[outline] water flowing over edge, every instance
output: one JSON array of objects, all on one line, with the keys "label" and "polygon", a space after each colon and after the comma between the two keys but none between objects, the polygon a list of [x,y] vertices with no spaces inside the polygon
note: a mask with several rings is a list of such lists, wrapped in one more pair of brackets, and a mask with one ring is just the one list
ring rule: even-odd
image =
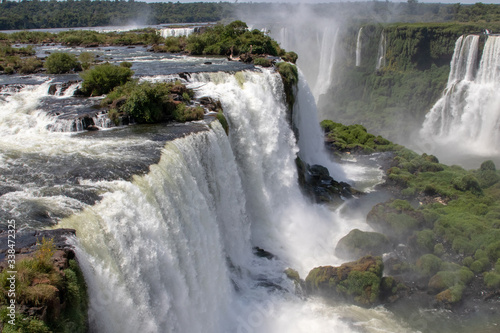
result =
[{"label": "water flowing over edge", "polygon": [[[62,225],[76,228],[79,236],[77,251],[89,284],[91,301],[89,313],[93,328],[101,332],[236,332],[308,332],[314,326],[317,332],[328,332],[334,327],[340,332],[357,331],[345,321],[356,313],[343,307],[326,306],[319,300],[301,300],[294,292],[293,283],[285,278],[283,271],[288,265],[297,269],[302,275],[316,265],[341,263],[332,254],[337,240],[354,226],[342,225],[338,214],[305,201],[298,187],[294,158],[297,151],[292,131],[286,120],[286,110],[279,76],[268,71],[262,73],[240,72],[233,75],[222,73],[194,74],[192,81],[199,96],[207,95],[221,99],[231,130],[228,137],[217,122],[211,124],[212,130],[172,141],[166,145],[160,162],[152,167],[147,175],[134,178],[133,182],[117,181],[109,185],[112,190],[96,205],[63,221]],[[272,260],[253,256],[250,249],[257,245],[278,256]],[[355,320],[359,326],[369,330],[370,325],[359,316]],[[392,322],[400,332],[406,329]]]}]

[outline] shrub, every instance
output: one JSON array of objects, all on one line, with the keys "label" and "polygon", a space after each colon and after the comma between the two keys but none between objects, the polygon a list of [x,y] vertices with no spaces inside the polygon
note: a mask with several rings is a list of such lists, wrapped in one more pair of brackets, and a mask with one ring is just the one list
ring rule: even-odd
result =
[{"label": "shrub", "polygon": [[84,70],[88,70],[95,62],[95,54],[91,52],[83,52],[79,55],[78,59],[81,63],[81,65]]},{"label": "shrub", "polygon": [[121,62],[120,65],[121,67],[130,68],[134,65],[130,62],[124,61],[125,62]]},{"label": "shrub", "polygon": [[444,247],[442,243],[437,243],[439,244],[435,244],[433,251],[433,254],[439,257],[443,255],[445,252]]},{"label": "shrub", "polygon": [[56,52],[48,56],[45,62],[45,67],[49,74],[60,74],[67,73],[71,71],[79,68],[79,64],[74,55],[67,53],[60,52]]},{"label": "shrub", "polygon": [[42,61],[36,58],[27,58],[22,60],[21,65],[18,71],[22,74],[30,74],[36,72],[36,70],[42,67],[43,67],[43,65]]},{"label": "shrub", "polygon": [[184,104],[185,103],[179,103],[173,113],[174,120],[181,122],[191,121],[195,120],[199,120],[203,119],[204,113],[204,112],[203,108],[199,106],[193,107],[189,107]]},{"label": "shrub", "polygon": [[295,64],[298,58],[298,56],[295,52],[291,51],[292,52],[286,52],[281,58],[285,61],[290,62]]},{"label": "shrub", "polygon": [[473,193],[478,194],[482,193],[481,186],[480,186],[478,181],[474,176],[470,175],[464,175],[466,176],[454,178],[452,182],[456,190],[463,191],[469,191]]},{"label": "shrub", "polygon": [[170,118],[175,106],[170,100],[169,97],[170,92],[169,87],[166,83],[153,84],[149,82],[143,82],[143,83],[133,86],[125,103],[122,107],[121,110],[133,117],[139,123],[153,123],[163,121]]},{"label": "shrub", "polygon": [[82,91],[87,95],[96,96],[109,93],[111,91],[116,87],[122,85],[131,80],[133,73],[133,71],[126,67],[118,66],[107,63],[95,67],[82,73],[81,76],[83,80],[82,85]]},{"label": "shrub", "polygon": [[482,163],[480,167],[480,171],[485,171],[489,170],[492,171],[496,171],[496,167],[493,161],[491,160],[487,160]]},{"label": "shrub", "polygon": [[259,57],[254,59],[254,65],[265,67],[269,67],[272,66],[272,61],[270,59]]},{"label": "shrub", "polygon": [[431,252],[434,250],[435,236],[433,231],[428,229],[427,229],[417,232],[417,242],[421,249],[427,252]]},{"label": "shrub", "polygon": [[495,272],[487,272],[484,277],[485,284],[490,288],[499,288],[500,286],[500,274],[499,274]]},{"label": "shrub", "polygon": [[442,261],[441,259],[432,254],[427,254],[422,256],[418,259],[416,264],[419,271],[422,275],[427,276],[431,276],[437,273],[441,267]]}]

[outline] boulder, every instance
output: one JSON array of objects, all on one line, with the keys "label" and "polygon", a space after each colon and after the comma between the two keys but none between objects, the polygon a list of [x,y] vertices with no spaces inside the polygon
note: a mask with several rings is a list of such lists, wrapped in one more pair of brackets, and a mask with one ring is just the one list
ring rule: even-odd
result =
[{"label": "boulder", "polygon": [[381,257],[366,256],[356,261],[345,263],[339,267],[325,266],[317,267],[310,271],[305,280],[305,286],[308,293],[314,295],[319,295],[329,298],[340,298],[348,301],[352,301],[359,305],[371,305],[376,304],[379,300],[381,288],[383,265]]},{"label": "boulder", "polygon": [[379,256],[392,250],[392,246],[388,238],[383,234],[375,232],[365,232],[358,229],[354,229],[338,241],[335,251],[336,256],[345,259],[353,259],[368,255]]}]

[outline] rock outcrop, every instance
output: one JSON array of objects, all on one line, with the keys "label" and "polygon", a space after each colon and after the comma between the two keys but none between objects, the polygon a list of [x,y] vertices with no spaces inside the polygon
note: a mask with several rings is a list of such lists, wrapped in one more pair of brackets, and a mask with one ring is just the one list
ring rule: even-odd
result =
[{"label": "rock outcrop", "polygon": [[392,246],[388,239],[385,235],[375,232],[365,232],[358,229],[354,229],[345,236],[341,238],[337,244],[335,251],[336,256],[346,259],[355,259],[367,255],[380,256],[383,254],[392,250]]},{"label": "rock outcrop", "polygon": [[342,299],[356,303],[360,305],[371,305],[378,302],[381,294],[381,289],[383,266],[381,257],[366,256],[356,261],[345,263],[338,267],[326,266],[317,267],[310,271],[305,280],[305,284],[308,294],[319,295],[330,298]]}]

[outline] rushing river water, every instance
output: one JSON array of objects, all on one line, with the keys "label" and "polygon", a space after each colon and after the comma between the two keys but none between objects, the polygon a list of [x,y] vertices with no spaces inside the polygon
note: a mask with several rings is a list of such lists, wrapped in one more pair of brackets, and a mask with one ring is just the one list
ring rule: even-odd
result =
[{"label": "rushing river water", "polygon": [[[309,270],[318,265],[336,265],[343,262],[333,255],[337,241],[354,228],[370,230],[363,218],[370,205],[386,198],[372,194],[366,196],[365,205],[351,201],[336,210],[309,202],[301,193],[294,159],[298,154],[310,163],[326,164],[334,177],[347,180],[369,192],[382,178],[374,155],[373,167],[350,161],[340,165],[329,160],[323,148],[312,95],[301,75],[294,121],[300,132],[298,144],[288,120],[280,75],[268,69],[258,69],[219,58],[197,58],[149,53],[143,48],[104,48],[91,50],[110,62],[131,61],[137,77],[151,81],[181,79],[196,91],[196,97],[211,97],[221,101],[230,129],[228,136],[218,122],[208,120],[188,124],[127,126],[90,132],[66,132],[63,125],[67,120],[50,114],[51,105],[88,108],[88,100],[72,97],[70,92],[48,94],[50,84],[73,81],[75,76],[49,76],[45,75],[1,77],[0,119],[0,217],[3,226],[6,219],[15,219],[20,229],[55,227],[70,227],[77,230],[77,239],[72,239],[89,287],[90,301],[89,318],[92,332],[390,332],[434,332],[431,318],[438,322],[449,317],[448,313],[414,309],[411,313],[394,314],[383,307],[368,309],[303,296],[301,292],[282,272],[292,266],[304,278]],[[258,257],[251,250],[257,246],[275,254],[273,259]],[[53,45],[37,49],[40,54],[62,49]],[[183,79],[174,73],[191,72]],[[458,327],[453,327],[439,332],[456,332]],[[79,52],[83,49],[63,49],[70,52]]]}]

